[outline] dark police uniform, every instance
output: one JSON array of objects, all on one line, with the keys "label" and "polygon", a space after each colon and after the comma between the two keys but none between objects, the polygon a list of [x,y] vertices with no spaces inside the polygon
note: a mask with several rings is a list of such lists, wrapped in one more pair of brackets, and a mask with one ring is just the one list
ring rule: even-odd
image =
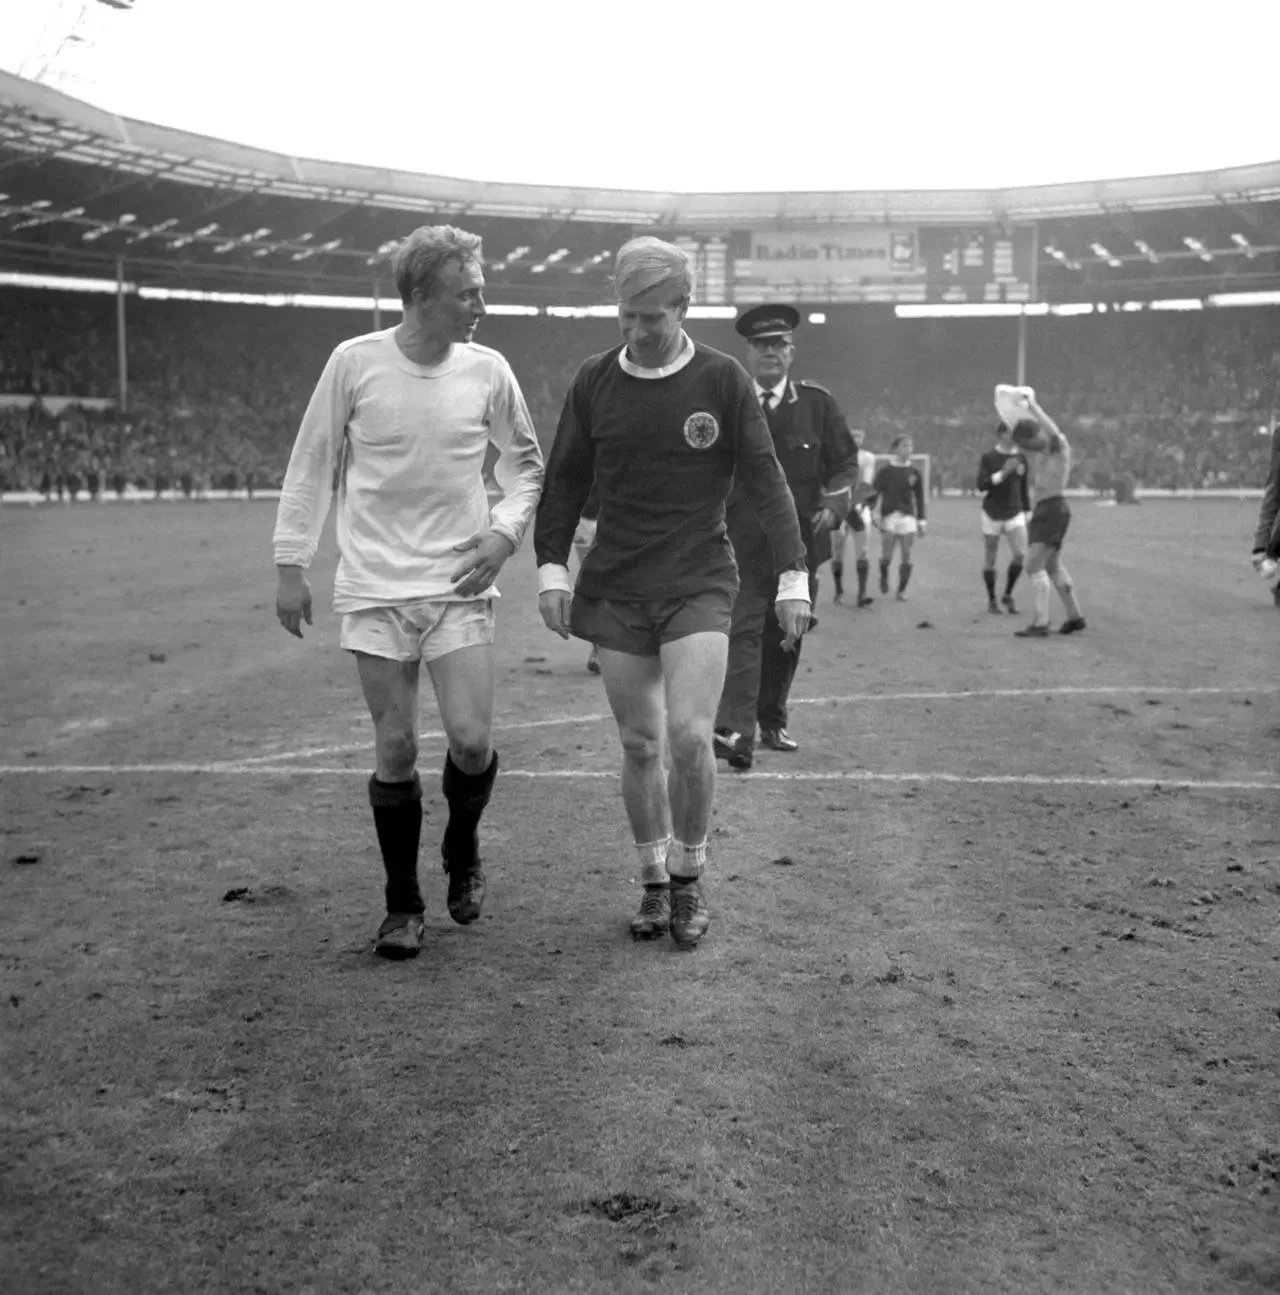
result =
[{"label": "dark police uniform", "polygon": [[[735,488],[726,505],[726,524],[739,568],[741,584],[734,606],[726,680],[717,716],[716,728],[740,734],[754,745],[756,724],[772,733],[786,728],[788,696],[799,657],[799,643],[790,653],[782,649],[783,633],[774,608],[778,587],[777,565],[768,537],[740,488]],[[765,412],[776,453],[793,496],[806,551],[811,599],[816,600],[816,571],[831,555],[830,531],[822,526],[815,531],[810,518],[821,508],[829,508],[839,523],[845,520],[854,501],[859,479],[856,444],[832,394],[815,382],[788,380],[780,401]],[[734,327],[748,339],[786,335],[799,323],[799,312],[790,306],[769,304],[747,310]]]}]

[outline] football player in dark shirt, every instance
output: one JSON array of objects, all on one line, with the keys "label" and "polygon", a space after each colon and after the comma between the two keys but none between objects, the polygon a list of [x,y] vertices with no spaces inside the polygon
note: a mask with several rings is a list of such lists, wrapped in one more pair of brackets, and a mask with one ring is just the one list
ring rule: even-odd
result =
[{"label": "football player in dark shirt", "polygon": [[[1010,429],[1002,420],[997,427],[997,438],[994,448],[983,453],[979,463],[977,489],[984,494],[981,509],[981,524],[984,543],[983,580],[987,590],[989,613],[1001,614],[1001,606],[1010,614],[1016,614],[1013,590],[1022,571],[1027,549],[1027,520],[1031,511],[1028,476],[1028,462],[1013,442]],[[996,598],[996,565],[1001,535],[1007,538],[1012,555],[1006,574],[1005,592],[998,604]]]},{"label": "football player in dark shirt", "polygon": [[[682,327],[692,296],[692,260],[683,250],[650,236],[626,243],[616,258],[615,286],[624,345],[586,360],[571,384],[557,429],[535,525],[540,613],[549,629],[596,643],[604,684],[623,745],[622,796],[640,859],[645,894],[630,931],[637,940],[669,934],[680,948],[695,946],[710,924],[701,884],[715,783],[713,721],[725,676],[729,631],[738,575],[725,524],[725,503],[736,478],[772,540],[779,583],[775,611],[789,647],[797,643],[809,623],[809,574],[796,509],[750,379],[737,360],[690,340]],[[594,481],[600,504],[595,538],[574,588],[565,568],[575,530]],[[664,768],[663,745],[671,752],[671,773]]]},{"label": "football player in dark shirt", "polygon": [[895,546],[901,547],[898,575],[897,601],[906,601],[906,590],[913,568],[911,558],[915,537],[925,535],[926,523],[922,473],[911,461],[913,442],[909,434],[899,433],[891,442],[892,460],[878,469],[872,487],[876,494],[876,524],[882,535],[882,550],[879,564],[881,593],[889,593],[889,573]]}]

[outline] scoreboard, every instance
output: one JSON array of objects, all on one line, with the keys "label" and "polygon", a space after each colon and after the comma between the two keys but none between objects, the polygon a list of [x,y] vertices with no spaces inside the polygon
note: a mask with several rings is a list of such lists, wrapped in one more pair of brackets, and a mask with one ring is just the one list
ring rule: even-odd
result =
[{"label": "scoreboard", "polygon": [[1023,302],[1035,299],[1036,232],[1033,226],[827,226],[741,231],[709,238],[690,233],[675,240],[692,252],[698,271],[698,299],[706,303],[745,304],[774,300],[808,303],[877,302]]},{"label": "scoreboard", "polygon": [[921,228],[918,234],[928,301],[1028,301],[1034,296],[1036,244],[1034,227],[1017,226],[1007,230],[988,228]]}]

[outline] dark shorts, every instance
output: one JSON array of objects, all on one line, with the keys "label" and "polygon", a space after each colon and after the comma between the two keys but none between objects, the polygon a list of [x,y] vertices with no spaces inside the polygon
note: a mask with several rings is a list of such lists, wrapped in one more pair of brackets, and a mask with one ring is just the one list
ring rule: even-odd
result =
[{"label": "dark shorts", "polygon": [[1028,540],[1030,544],[1040,543],[1053,548],[1061,548],[1072,516],[1066,501],[1062,496],[1055,496],[1039,501],[1032,514],[1028,529]]},{"label": "dark shorts", "polygon": [[635,602],[593,598],[575,594],[571,602],[570,625],[573,634],[602,648],[640,656],[657,656],[662,645],[696,633],[715,632],[728,636],[731,627],[734,596],[726,591],[714,590],[682,598]]}]

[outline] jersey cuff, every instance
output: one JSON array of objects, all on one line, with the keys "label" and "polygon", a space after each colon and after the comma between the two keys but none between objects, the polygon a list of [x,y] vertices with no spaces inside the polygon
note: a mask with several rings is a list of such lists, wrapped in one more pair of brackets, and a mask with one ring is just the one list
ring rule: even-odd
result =
[{"label": "jersey cuff", "polygon": [[778,590],[775,601],[792,600],[810,602],[809,581],[808,571],[783,571],[778,578]]},{"label": "jersey cuff", "polygon": [[573,587],[567,566],[553,563],[546,563],[539,566],[538,575],[539,593],[560,591],[572,593]]}]

